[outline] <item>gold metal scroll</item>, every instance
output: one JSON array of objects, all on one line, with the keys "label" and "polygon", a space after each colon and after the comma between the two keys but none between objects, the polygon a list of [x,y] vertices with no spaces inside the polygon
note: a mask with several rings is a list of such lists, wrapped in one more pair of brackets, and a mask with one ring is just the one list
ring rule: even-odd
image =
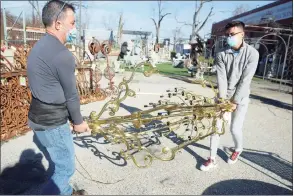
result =
[{"label": "gold metal scroll", "polygon": [[[166,95],[156,103],[150,103],[144,107],[149,107],[151,108],[141,111],[134,112],[129,115],[121,116],[115,115],[119,108],[121,103],[128,97],[135,97],[135,92],[129,88],[129,84],[133,79],[136,69],[144,65],[144,63],[139,63],[134,69],[129,79],[125,79],[118,85],[119,93],[117,97],[112,99],[105,104],[99,113],[91,112],[88,122],[93,134],[97,134],[101,135],[107,140],[114,144],[122,144],[126,147],[120,151],[121,155],[127,160],[131,159],[137,167],[142,168],[149,167],[155,159],[165,161],[169,161],[174,159],[176,152],[188,145],[203,139],[213,134],[224,134],[226,121],[223,115],[227,112],[232,112],[232,104],[227,100],[219,100],[198,95],[193,92],[189,92],[182,88],[177,88],[167,91]],[[183,141],[178,145],[171,148],[167,147],[163,147],[160,152],[155,152],[143,145],[142,141],[152,137],[155,132],[159,132],[165,136],[172,135]],[[144,75],[148,77],[158,71],[150,65],[152,68],[148,71],[144,71]],[[110,118],[102,118],[103,112],[109,111]],[[144,153],[143,163],[136,155],[140,153]],[[131,127],[137,130],[136,132],[128,131],[127,127]],[[221,129],[216,128],[219,121],[221,124]],[[206,85],[206,81],[200,81],[201,85]],[[214,88],[216,94],[217,92]]]}]

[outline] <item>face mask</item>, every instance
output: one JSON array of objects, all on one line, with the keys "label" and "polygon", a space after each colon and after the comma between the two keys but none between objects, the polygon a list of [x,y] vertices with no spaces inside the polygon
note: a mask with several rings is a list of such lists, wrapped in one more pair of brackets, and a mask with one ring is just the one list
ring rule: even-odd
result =
[{"label": "face mask", "polygon": [[67,33],[66,38],[66,42],[69,43],[73,43],[73,42],[76,38],[77,37],[77,33],[76,28],[75,28],[71,30]]},{"label": "face mask", "polygon": [[237,45],[238,41],[236,36],[232,36],[227,38],[227,42],[230,47],[233,47]]}]

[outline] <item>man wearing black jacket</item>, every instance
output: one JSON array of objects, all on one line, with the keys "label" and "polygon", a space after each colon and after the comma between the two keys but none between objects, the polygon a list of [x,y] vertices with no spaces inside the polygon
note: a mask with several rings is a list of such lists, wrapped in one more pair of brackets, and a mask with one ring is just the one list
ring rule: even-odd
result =
[{"label": "man wearing black jacket", "polygon": [[[68,121],[69,119],[73,124],[74,131],[79,132],[85,132],[90,130],[86,122],[84,122],[80,111],[80,102],[78,93],[76,88],[75,69],[75,61],[73,55],[64,45],[66,42],[70,42],[74,38],[75,32],[75,9],[72,5],[59,0],[52,0],[45,5],[42,11],[42,20],[47,32],[33,47],[28,58],[27,65],[27,74],[30,88],[32,95],[32,100],[28,116],[29,120],[28,123],[42,145],[48,152],[55,166],[55,170],[51,180],[58,188],[59,194],[65,195],[78,194],[85,194],[80,191],[75,191],[69,184],[70,177],[75,173],[75,157],[73,139]],[[50,185],[48,185],[46,191],[50,190]]]}]

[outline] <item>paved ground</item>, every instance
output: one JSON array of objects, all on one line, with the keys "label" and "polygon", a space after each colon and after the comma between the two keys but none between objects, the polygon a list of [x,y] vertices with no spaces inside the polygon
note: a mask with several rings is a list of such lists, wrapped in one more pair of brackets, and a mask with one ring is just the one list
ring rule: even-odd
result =
[{"label": "paved ground", "polygon": [[[104,144],[102,139],[97,140],[91,137],[83,136],[83,142],[76,139],[75,146],[78,159],[76,163],[78,170],[72,178],[72,184],[85,189],[91,194],[108,194],[119,195],[132,194],[136,195],[147,194],[170,194],[174,195],[187,194],[191,195],[208,194],[292,194],[293,181],[292,156],[292,95],[267,89],[273,89],[276,85],[261,81],[252,84],[252,94],[246,121],[244,127],[245,148],[240,161],[233,165],[228,165],[226,161],[228,148],[233,146],[231,135],[229,131],[222,137],[218,160],[218,168],[210,172],[200,172],[199,167],[208,156],[209,139],[208,138],[196,144],[190,145],[179,153],[173,161],[168,162],[154,161],[151,167],[146,169],[138,169],[131,160],[127,162],[118,156],[119,149],[116,145]],[[137,97],[125,100],[118,114],[123,115],[138,109],[144,109],[144,105],[158,100],[160,95],[170,88],[179,87],[184,87],[206,96],[213,96],[212,90],[208,88],[204,89],[200,85],[192,84],[179,80],[157,75],[145,79],[141,74],[137,74],[130,87],[137,92]],[[39,152],[33,141],[33,133],[29,131],[26,135],[10,141],[1,146],[1,170],[16,163],[24,158],[29,158],[42,160],[43,165],[47,168],[48,164],[44,157],[35,155]],[[97,102],[82,106],[82,114],[87,117],[92,110],[99,111],[104,102]],[[16,174],[12,171],[11,175],[26,178],[34,172],[43,173],[44,168],[34,170],[26,168],[22,170],[23,174]],[[165,145],[172,146],[176,145],[171,140],[163,137],[160,142]],[[85,179],[88,172],[94,180],[112,184],[102,184]],[[30,178],[30,182],[34,183],[39,180],[36,176]],[[29,187],[29,184],[21,184],[18,189]],[[116,76],[116,83],[121,80],[122,76]],[[34,193],[36,187],[28,193]],[[85,172],[82,166],[88,171]]]}]

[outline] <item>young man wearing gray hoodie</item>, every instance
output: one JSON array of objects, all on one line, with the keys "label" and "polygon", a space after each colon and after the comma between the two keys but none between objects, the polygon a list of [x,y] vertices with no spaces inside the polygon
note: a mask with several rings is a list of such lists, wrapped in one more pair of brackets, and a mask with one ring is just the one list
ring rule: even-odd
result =
[{"label": "young man wearing gray hoodie", "polygon": [[[244,37],[245,33],[244,32],[245,24],[240,21],[235,21],[228,23],[225,27],[228,47],[216,54],[215,62],[217,71],[217,80],[219,93],[218,94],[218,98],[229,99],[232,103],[234,107],[234,111],[231,115],[231,121],[230,128],[235,146],[235,148],[232,154],[228,159],[228,163],[231,164],[235,163],[243,150],[243,140],[242,129],[249,102],[250,89],[250,85],[257,68],[259,57],[258,51],[253,47],[244,42]],[[217,166],[216,161],[216,156],[220,138],[218,134],[211,135],[210,146],[210,156],[206,162],[199,168],[203,171],[207,171]],[[219,130],[221,124],[219,120],[217,124]]]}]

